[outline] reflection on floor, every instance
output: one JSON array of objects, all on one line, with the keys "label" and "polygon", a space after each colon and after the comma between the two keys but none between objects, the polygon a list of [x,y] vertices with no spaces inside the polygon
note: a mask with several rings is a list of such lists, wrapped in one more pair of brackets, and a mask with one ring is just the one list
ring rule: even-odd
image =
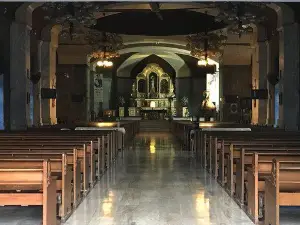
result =
[{"label": "reflection on floor", "polygon": [[[142,134],[138,136],[133,144],[124,155],[119,158],[116,166],[110,170],[106,174],[66,223],[66,225],[179,225],[249,225],[253,224],[236,204],[223,190],[219,185],[203,172],[187,152],[183,152],[170,135],[162,133]],[[0,209],[0,225],[39,225],[40,208],[21,208],[11,207]],[[282,224],[296,225],[286,218],[286,222]],[[296,212],[293,221],[300,221],[296,219]]]}]

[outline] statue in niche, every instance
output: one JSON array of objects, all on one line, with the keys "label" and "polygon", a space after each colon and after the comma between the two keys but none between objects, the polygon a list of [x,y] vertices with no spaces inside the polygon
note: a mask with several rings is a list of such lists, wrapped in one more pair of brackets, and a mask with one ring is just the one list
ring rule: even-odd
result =
[{"label": "statue in niche", "polygon": [[132,90],[131,97],[135,98],[136,96],[136,90],[137,92],[135,81],[132,85]]},{"label": "statue in niche", "polygon": [[158,97],[157,90],[157,75],[153,73],[151,73],[150,76],[150,96],[148,97],[152,98],[156,98]]}]

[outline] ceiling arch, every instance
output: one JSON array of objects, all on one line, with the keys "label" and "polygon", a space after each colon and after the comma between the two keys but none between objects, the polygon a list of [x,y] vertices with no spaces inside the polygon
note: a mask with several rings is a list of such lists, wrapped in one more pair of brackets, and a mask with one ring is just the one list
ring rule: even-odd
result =
[{"label": "ceiling arch", "polygon": [[155,55],[163,59],[171,65],[174,69],[177,77],[181,77],[183,76],[187,77],[191,75],[191,72],[188,66],[183,59],[176,54],[174,53],[161,52],[157,51],[158,52],[151,52],[153,53],[145,52],[139,52],[135,54],[134,54],[126,60],[121,64],[117,71],[117,76],[122,77],[129,77],[128,71],[131,71],[138,63],[151,55]]},{"label": "ceiling arch", "polygon": [[130,72],[130,77],[135,77],[144,70],[144,68],[148,66],[150,64],[158,64],[164,71],[166,73],[171,77],[174,78],[176,77],[176,71],[175,71],[173,66],[168,63],[168,61],[167,61],[161,57],[154,54],[153,54],[146,57],[135,65]]},{"label": "ceiling arch", "polygon": [[154,46],[151,44],[149,45],[147,47],[147,45],[136,47],[127,47],[123,49],[119,50],[119,54],[122,54],[130,52],[136,52],[148,54],[166,54],[170,53],[176,54],[176,53],[189,55],[190,53],[190,51],[185,49],[181,49],[173,47]]}]

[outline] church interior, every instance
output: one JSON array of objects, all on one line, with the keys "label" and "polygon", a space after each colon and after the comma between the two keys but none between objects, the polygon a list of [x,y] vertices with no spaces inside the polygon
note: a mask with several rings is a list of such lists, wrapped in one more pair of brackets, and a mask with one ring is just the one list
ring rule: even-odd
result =
[{"label": "church interior", "polygon": [[15,2],[0,2],[0,225],[56,225],[60,224],[73,225],[210,225],[235,225],[239,224],[288,225],[300,224],[300,68],[300,3],[262,2],[171,2]]}]

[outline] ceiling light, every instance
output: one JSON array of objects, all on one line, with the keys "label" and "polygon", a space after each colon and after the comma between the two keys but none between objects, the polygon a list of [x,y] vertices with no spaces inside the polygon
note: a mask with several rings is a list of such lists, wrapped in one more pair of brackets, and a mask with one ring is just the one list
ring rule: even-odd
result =
[{"label": "ceiling light", "polygon": [[108,60],[101,60],[97,61],[97,66],[100,67],[105,67],[103,68],[112,67],[113,66],[113,62]]},{"label": "ceiling light", "polygon": [[211,66],[215,64],[212,59],[206,58],[208,59],[199,59],[197,63],[198,66],[209,66],[207,65]]}]

